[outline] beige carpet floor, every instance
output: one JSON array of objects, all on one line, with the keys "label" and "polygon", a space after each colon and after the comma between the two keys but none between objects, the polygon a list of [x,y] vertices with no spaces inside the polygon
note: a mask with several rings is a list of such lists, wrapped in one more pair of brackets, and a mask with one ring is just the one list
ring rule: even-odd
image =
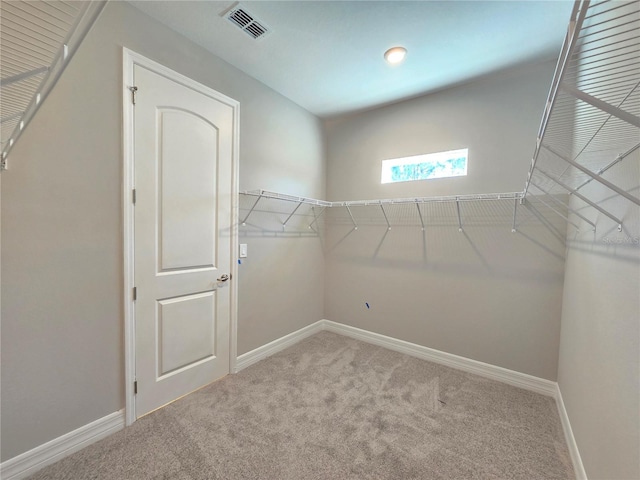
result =
[{"label": "beige carpet floor", "polygon": [[554,399],[323,331],[284,351],[205,388],[143,418],[131,426],[36,473],[31,479],[180,479],[267,479],[272,480],[311,479],[575,479]]}]

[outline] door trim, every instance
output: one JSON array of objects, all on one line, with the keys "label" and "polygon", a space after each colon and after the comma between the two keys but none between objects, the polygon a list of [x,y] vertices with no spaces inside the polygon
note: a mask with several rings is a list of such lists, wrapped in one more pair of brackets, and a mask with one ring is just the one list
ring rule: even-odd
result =
[{"label": "door trim", "polygon": [[123,208],[124,312],[125,398],[125,425],[130,426],[136,419],[134,385],[135,377],[135,314],[133,296],[134,278],[134,210],[132,194],[134,186],[134,108],[130,89],[133,85],[134,66],[138,65],[219,101],[231,107],[233,112],[231,211],[231,230],[230,234],[231,250],[230,268],[231,272],[230,288],[229,369],[231,374],[236,371],[237,355],[237,277],[238,266],[235,257],[238,242],[239,142],[239,102],[158,63],[123,47],[123,84],[122,88],[123,112],[123,170],[122,193]]}]

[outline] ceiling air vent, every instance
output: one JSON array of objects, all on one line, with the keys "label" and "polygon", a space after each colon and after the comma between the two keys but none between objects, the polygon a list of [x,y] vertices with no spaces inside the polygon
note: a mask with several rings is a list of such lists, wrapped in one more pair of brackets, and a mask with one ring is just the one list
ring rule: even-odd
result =
[{"label": "ceiling air vent", "polygon": [[247,11],[246,8],[237,5],[225,14],[225,17],[232,23],[254,39],[258,40],[264,38],[270,31],[263,23],[256,20],[254,16]]}]

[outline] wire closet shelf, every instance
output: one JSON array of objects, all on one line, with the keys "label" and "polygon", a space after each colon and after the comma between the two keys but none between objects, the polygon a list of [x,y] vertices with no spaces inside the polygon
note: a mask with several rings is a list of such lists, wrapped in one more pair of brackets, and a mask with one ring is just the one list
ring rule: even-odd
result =
[{"label": "wire closet shelf", "polygon": [[311,198],[294,196],[265,190],[252,190],[239,192],[243,195],[257,197],[241,221],[242,226],[246,226],[248,219],[255,210],[261,199],[271,199],[297,203],[297,205],[282,224],[284,228],[302,205],[309,205],[322,208],[318,214],[314,213],[312,222],[308,225],[310,229],[328,209],[344,208],[348,214],[354,228],[358,229],[358,224],[352,212],[353,207],[378,207],[389,230],[392,226],[388,210],[390,206],[409,205],[416,205],[416,215],[419,219],[423,232],[426,226],[424,213],[421,209],[421,205],[434,204],[450,204],[454,206],[459,230],[463,230],[463,218],[460,207],[460,203],[495,201],[513,201],[513,215],[512,232],[516,230],[516,219],[518,204],[523,200],[523,192],[478,194],[451,196],[423,197],[345,201],[325,201]]},{"label": "wire closet shelf", "polygon": [[83,2],[71,1],[29,0],[31,1],[0,1],[0,143],[1,147],[0,170],[6,169],[8,154],[56,83],[73,55],[106,4],[106,0],[87,1]]},{"label": "wire closet shelf", "polygon": [[460,203],[471,202],[514,200],[512,230],[516,232],[516,217],[519,204],[543,205],[548,213],[558,216],[580,230],[570,216],[579,217],[595,231],[596,218],[588,218],[589,213],[574,210],[558,198],[560,193],[574,195],[596,211],[612,220],[622,229],[622,220],[605,208],[583,194],[580,190],[593,181],[599,182],[615,194],[639,206],[640,199],[603,177],[604,173],[640,149],[640,2],[576,0],[543,113],[524,190],[520,192],[449,196],[330,202],[263,190],[240,192],[257,198],[242,221],[244,225],[262,198],[266,198],[299,203],[283,224],[283,227],[303,204],[322,207],[319,215],[315,215],[312,224],[328,209],[340,207],[345,208],[356,229],[357,224],[351,211],[352,207],[379,206],[389,229],[391,224],[385,208],[391,205],[415,203],[422,228],[426,225],[419,205],[434,203],[452,203],[456,208],[459,230],[463,228]]},{"label": "wire closet shelf", "polygon": [[[539,130],[533,155],[524,190],[525,200],[534,192],[549,195],[560,193],[573,195],[618,225],[618,230],[622,230],[622,220],[601,205],[591,199],[581,190],[592,182],[599,182],[613,193],[639,206],[640,200],[620,186],[603,177],[604,173],[629,157],[640,148],[640,2],[578,0],[574,4],[571,19],[554,75]],[[584,219],[595,228],[595,223],[567,207],[567,211]]]}]

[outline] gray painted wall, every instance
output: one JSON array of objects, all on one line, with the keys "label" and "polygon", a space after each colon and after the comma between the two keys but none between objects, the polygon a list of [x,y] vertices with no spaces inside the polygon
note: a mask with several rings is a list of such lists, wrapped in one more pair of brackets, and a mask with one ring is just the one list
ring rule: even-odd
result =
[{"label": "gray painted wall", "polygon": [[[423,235],[415,208],[388,213],[394,226],[388,233],[381,212],[357,210],[358,231],[352,231],[344,212],[327,226],[326,297],[325,309],[328,319],[551,380],[556,380],[564,263],[564,221],[546,226],[538,220],[533,209],[520,208],[518,233],[511,234],[512,204],[503,204],[463,205],[462,210],[465,232],[458,232],[455,210],[438,206],[425,215],[428,225]],[[328,200],[367,199],[517,191],[522,189],[554,64],[547,63],[504,73],[428,96],[327,122]],[[468,177],[380,185],[380,166],[383,159],[466,147],[470,149]]]},{"label": "gray painted wall", "polygon": [[[482,78],[462,86],[362,113],[326,121],[328,141],[328,167],[327,190],[328,200],[351,200],[522,191],[533,149],[536,135],[553,72],[554,63],[549,62],[516,69]],[[381,161],[385,159],[465,148],[470,148],[468,176],[422,182],[389,184],[380,184]]]},{"label": "gray painted wall", "polygon": [[[2,398],[2,461],[10,458],[124,407],[122,196],[121,118],[122,45],[241,101],[240,190],[264,188],[313,197],[325,196],[324,139],[320,120],[268,88],[122,2],[110,2],[57,85],[12,152],[9,170],[2,173]],[[243,353],[324,317],[322,250],[317,237],[271,239],[256,235],[242,238],[249,246],[249,257],[239,268],[239,300],[238,353]],[[275,286],[271,278],[285,265],[287,274]]]},{"label": "gray painted wall", "polygon": [[[423,98],[328,122],[328,172],[324,164],[324,140],[320,121],[286,99],[123,3],[110,3],[61,80],[11,154],[9,170],[0,175],[2,220],[2,461],[124,407],[121,206],[121,46],[126,46],[241,101],[240,189],[268,189],[332,200],[424,196],[521,190],[553,65],[541,65],[506,73]],[[533,209],[519,209],[518,233],[510,234],[510,210],[504,205],[478,207],[463,214],[466,230],[460,234],[451,211],[435,209],[424,235],[417,226],[415,213],[398,208],[390,218],[404,224],[387,232],[379,213],[366,208],[355,213],[361,228],[353,232],[343,212],[330,219],[321,237],[305,228],[312,214],[304,209],[283,232],[280,224],[289,213],[282,204],[264,203],[240,231],[241,242],[249,244],[249,255],[239,270],[239,354],[244,353],[323,317],[553,380],[560,350],[558,379],[589,478],[639,478],[639,290],[638,211],[592,184],[590,193],[626,220],[626,231],[619,233],[601,217],[597,237],[577,236],[570,229],[564,278],[564,222],[542,225]],[[471,150],[468,178],[380,186],[380,160],[465,146]],[[610,175],[638,194],[638,157],[612,170]],[[248,211],[251,199],[241,196],[241,216]],[[322,246],[326,251],[326,289]],[[562,332],[559,322],[562,299]]]},{"label": "gray painted wall", "polygon": [[[580,229],[586,233],[579,235],[570,230],[567,239],[567,253],[562,315],[558,381],[577,444],[589,479],[623,479],[640,478],[640,323],[640,208],[594,181],[580,192],[624,221],[624,230],[620,233],[611,220],[599,214],[573,196],[570,205],[597,222],[597,233],[592,233],[587,225]],[[640,156],[637,151],[634,156],[629,157],[605,173],[604,177],[636,196],[640,196]],[[601,164],[609,163],[613,158],[603,158]]]}]

